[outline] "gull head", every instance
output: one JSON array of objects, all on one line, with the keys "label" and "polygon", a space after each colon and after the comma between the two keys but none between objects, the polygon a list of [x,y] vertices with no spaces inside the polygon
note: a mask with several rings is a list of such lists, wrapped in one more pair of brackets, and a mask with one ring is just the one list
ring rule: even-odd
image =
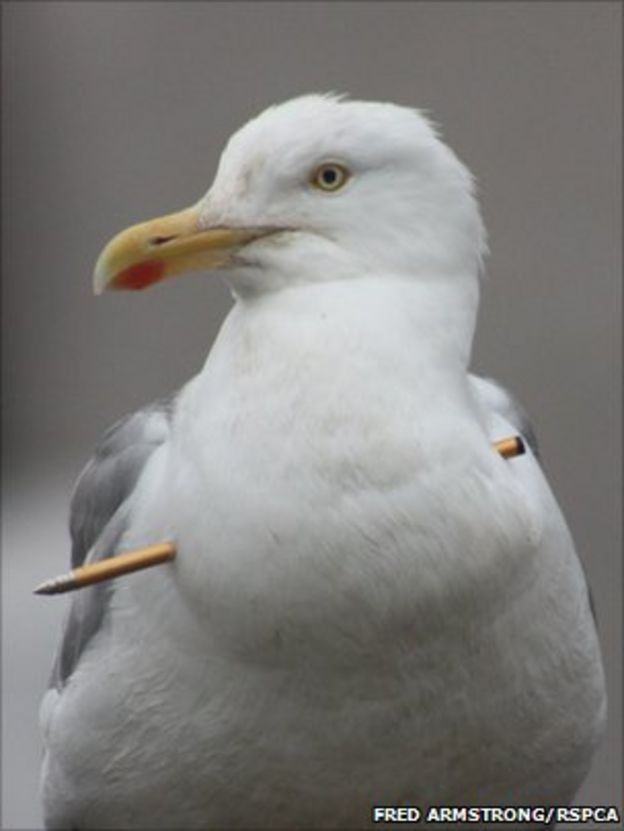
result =
[{"label": "gull head", "polygon": [[218,270],[225,275],[235,295],[243,297],[307,284],[374,276],[382,280],[475,281],[486,249],[486,237],[474,191],[473,178],[421,111],[393,104],[350,100],[334,95],[306,95],[266,109],[236,132],[225,146],[212,187],[195,205],[180,212],[133,226],[114,237],[102,252],[95,268],[94,285],[97,294],[107,289],[141,289],[171,276],[193,271]]}]

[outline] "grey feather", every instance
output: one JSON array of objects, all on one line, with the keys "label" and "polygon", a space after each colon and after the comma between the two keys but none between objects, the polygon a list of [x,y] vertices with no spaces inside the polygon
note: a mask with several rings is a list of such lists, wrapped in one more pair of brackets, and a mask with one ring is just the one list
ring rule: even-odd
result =
[{"label": "grey feather", "polygon": [[[113,589],[111,584],[106,582],[80,589],[73,598],[65,624],[62,638],[50,678],[50,686],[55,686],[60,690],[72,674],[85,647],[103,623]],[[107,525],[97,544],[88,558],[90,562],[106,559],[114,554],[127,523],[127,511],[122,505]]]},{"label": "grey feather", "polygon": [[[71,502],[70,515],[70,530],[72,543],[71,564],[73,569],[85,562],[94,562],[113,556],[127,527],[129,511],[129,499],[146,463],[155,449],[167,440],[175,398],[171,397],[153,404],[120,420],[106,431],[93,456],[78,479]],[[73,598],[49,683],[61,690],[74,670],[87,644],[103,624],[113,589],[111,583],[104,583],[79,590]]]},{"label": "grey feather", "polygon": [[[471,375],[470,380],[481,401],[505,418],[515,427],[537,459],[542,463],[540,456],[536,434],[526,410],[508,391],[492,379]],[[598,623],[594,601],[585,566],[582,558],[579,553],[579,559],[585,578],[589,605],[596,625]]]},{"label": "grey feather", "polygon": [[539,449],[536,434],[527,411],[512,394],[492,379],[471,375],[470,380],[479,397],[488,407],[497,412],[512,424],[524,440],[536,458],[540,459]]},{"label": "grey feather", "polygon": [[171,397],[154,403],[120,420],[107,430],[97,447],[95,453],[78,478],[71,501],[70,512],[70,531],[72,542],[71,566],[76,567],[83,563],[88,553],[116,511],[131,493],[146,462],[156,447],[163,443],[168,437],[172,407],[175,399]]}]

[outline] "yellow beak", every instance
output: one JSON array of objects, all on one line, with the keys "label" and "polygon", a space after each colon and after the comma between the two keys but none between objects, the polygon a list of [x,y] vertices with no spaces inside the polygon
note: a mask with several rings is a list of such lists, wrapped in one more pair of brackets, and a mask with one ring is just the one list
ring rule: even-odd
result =
[{"label": "yellow beak", "polygon": [[236,227],[216,227],[205,229],[199,227],[199,206],[197,205],[179,212],[133,226],[116,235],[104,248],[97,261],[94,273],[94,292],[99,294],[106,290],[140,290],[169,277],[195,270],[224,268],[234,263],[236,253],[246,244],[281,230],[277,228],[263,227],[246,228]]}]

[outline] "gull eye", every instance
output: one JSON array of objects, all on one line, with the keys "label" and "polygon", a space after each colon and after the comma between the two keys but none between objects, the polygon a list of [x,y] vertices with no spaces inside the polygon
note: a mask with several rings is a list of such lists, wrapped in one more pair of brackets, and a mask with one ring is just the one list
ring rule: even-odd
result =
[{"label": "gull eye", "polygon": [[350,172],[345,166],[338,163],[330,162],[319,165],[313,172],[310,179],[311,184],[318,189],[327,192],[337,191],[344,186],[350,177]]}]

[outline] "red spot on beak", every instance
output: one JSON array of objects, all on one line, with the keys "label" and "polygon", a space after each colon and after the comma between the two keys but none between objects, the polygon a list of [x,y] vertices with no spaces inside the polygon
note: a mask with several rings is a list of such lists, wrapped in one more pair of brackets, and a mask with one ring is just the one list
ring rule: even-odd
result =
[{"label": "red spot on beak", "polygon": [[112,281],[112,288],[122,290],[141,290],[163,279],[164,275],[165,267],[164,263],[156,260],[150,260],[138,263],[118,273]]}]

